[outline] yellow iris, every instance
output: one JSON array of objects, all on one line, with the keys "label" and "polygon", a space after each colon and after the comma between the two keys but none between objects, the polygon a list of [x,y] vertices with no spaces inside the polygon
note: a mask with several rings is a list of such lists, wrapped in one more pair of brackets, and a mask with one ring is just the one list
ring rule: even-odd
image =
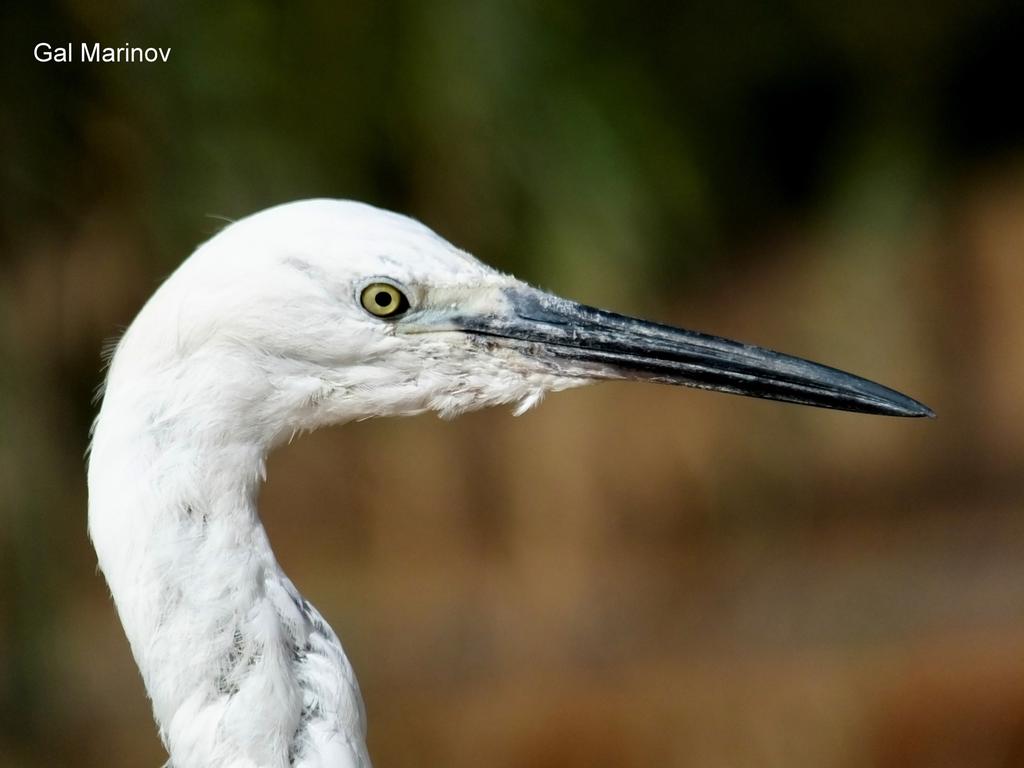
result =
[{"label": "yellow iris", "polygon": [[389,283],[373,283],[364,288],[361,294],[361,302],[364,309],[373,315],[384,318],[393,317],[407,310],[409,306],[408,300],[399,289]]}]

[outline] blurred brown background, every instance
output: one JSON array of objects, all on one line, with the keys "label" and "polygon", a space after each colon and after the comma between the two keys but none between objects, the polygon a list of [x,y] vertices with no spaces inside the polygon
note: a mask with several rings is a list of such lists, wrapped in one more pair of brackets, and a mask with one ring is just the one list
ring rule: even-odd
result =
[{"label": "blurred brown background", "polygon": [[[934,422],[870,418],[661,387],[618,384],[554,396],[523,418],[487,411],[448,424],[430,418],[362,423],[308,436],[272,456],[263,512],[284,568],[337,629],[360,676],[369,712],[371,750],[378,766],[1024,767],[1024,124],[1021,4],[983,0],[902,3],[715,0],[668,4],[468,0],[360,2],[6,3],[0,11],[0,350],[0,766],[158,766],[164,758],[133,663],[85,534],[84,456],[103,343],[125,326],[161,279],[223,222],[284,200],[315,196],[353,197],[412,214],[490,263],[573,298],[806,355],[877,379],[925,401],[940,415]],[[173,47],[167,65],[37,64],[31,54],[38,41]]]}]

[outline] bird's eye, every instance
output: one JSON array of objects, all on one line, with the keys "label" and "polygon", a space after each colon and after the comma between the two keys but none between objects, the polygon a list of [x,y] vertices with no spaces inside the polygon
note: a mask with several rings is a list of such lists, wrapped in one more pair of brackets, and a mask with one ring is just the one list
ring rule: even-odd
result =
[{"label": "bird's eye", "polygon": [[409,303],[404,293],[391,284],[378,282],[371,284],[364,288],[361,294],[361,303],[364,309],[375,316],[385,318],[395,317],[405,312],[409,307]]}]

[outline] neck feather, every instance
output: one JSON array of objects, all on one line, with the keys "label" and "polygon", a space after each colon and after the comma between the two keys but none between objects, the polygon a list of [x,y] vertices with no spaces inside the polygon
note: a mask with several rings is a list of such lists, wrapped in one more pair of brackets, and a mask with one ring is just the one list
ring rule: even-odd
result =
[{"label": "neck feather", "polygon": [[161,734],[175,768],[302,765],[297,753],[314,748],[309,730],[339,738],[362,756],[362,706],[351,670],[332,631],[297,592],[277,564],[257,512],[256,502],[269,440],[222,419],[234,411],[231,404],[206,402],[194,409],[174,387],[139,385],[148,378],[119,376],[115,365],[95,431],[89,469],[89,531],[153,706]]}]

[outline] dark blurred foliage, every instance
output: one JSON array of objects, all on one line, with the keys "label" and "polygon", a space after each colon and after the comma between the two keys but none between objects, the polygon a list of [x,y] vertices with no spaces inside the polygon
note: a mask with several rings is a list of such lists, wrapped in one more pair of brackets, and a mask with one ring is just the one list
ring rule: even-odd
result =
[{"label": "dark blurred foliage", "polygon": [[[162,758],[140,686],[86,539],[83,461],[104,343],[126,325],[161,278],[228,220],[285,200],[317,196],[356,198],[412,214],[485,261],[573,297],[827,359],[910,391],[940,414],[932,424],[865,419],[667,390],[615,387],[560,396],[524,420],[479,413],[450,426],[427,420],[362,424],[309,438],[275,456],[264,505],[269,529],[291,574],[345,637],[369,702],[372,747],[381,765],[1022,766],[1024,758],[1024,409],[1024,100],[1020,95],[1024,4],[999,0],[620,2],[366,2],[6,3],[0,10],[0,351],[0,766],[157,764]],[[39,41],[172,47],[168,65],[37,64],[31,49]]]}]

